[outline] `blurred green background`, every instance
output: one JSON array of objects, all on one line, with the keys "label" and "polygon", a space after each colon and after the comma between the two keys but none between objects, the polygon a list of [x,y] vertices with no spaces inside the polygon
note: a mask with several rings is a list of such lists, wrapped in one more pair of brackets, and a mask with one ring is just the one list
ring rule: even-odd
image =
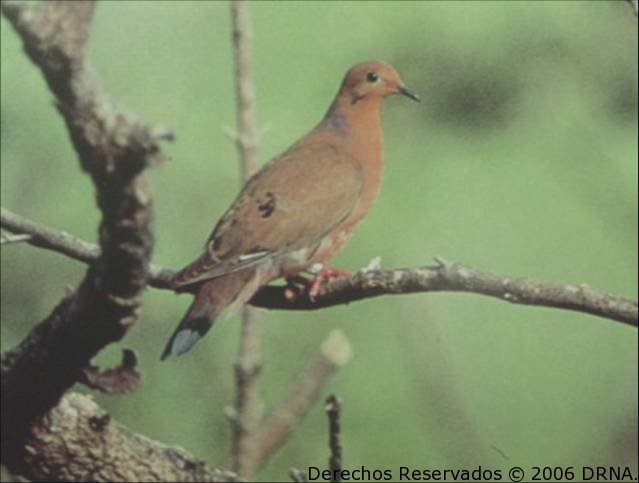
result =
[{"label": "blurred green background", "polygon": [[[616,294],[637,298],[637,20],[627,2],[388,2],[368,3],[260,2],[252,4],[255,39],[254,57],[260,122],[269,128],[260,154],[264,162],[280,152],[322,118],[348,66],[363,60],[382,59],[394,65],[423,100],[419,105],[394,96],[383,107],[386,167],[385,180],[376,206],[334,265],[355,270],[381,255],[383,267],[420,266],[439,256],[493,271],[559,282],[583,282]],[[260,387],[267,408],[278,401],[333,327],[342,329],[353,343],[354,357],[324,389],[343,398],[343,443],[346,468],[399,468],[507,468],[513,465],[629,465],[637,476],[637,331],[625,325],[579,313],[512,305],[477,295],[443,293],[384,297],[315,312],[265,312],[265,364]],[[237,155],[223,129],[235,126],[233,73],[228,6],[225,2],[102,2],[95,13],[89,55],[106,88],[118,102],[150,123],[172,127],[178,140],[164,147],[171,159],[148,173],[155,196],[156,262],[177,269],[195,257],[213,225],[239,190]],[[232,365],[239,337],[239,316],[219,321],[210,335],[185,357],[159,363],[160,352],[191,298],[148,288],[142,317],[122,343],[105,349],[95,361],[103,366],[118,363],[121,347],[131,347],[140,354],[144,385],[127,397],[94,397],[127,427],[162,441],[184,447],[215,465],[225,464],[231,433],[222,411],[234,399]],[[2,205],[23,215],[94,241],[98,217],[90,180],[81,173],[65,129],[39,71],[27,59],[11,26],[2,18],[2,99],[1,103]],[[61,255],[20,244],[2,248],[2,351],[13,346],[47,315],[69,286],[76,287],[86,267]],[[326,466],[328,425],[320,402],[282,449],[259,474],[260,479],[285,479],[288,467]]]}]

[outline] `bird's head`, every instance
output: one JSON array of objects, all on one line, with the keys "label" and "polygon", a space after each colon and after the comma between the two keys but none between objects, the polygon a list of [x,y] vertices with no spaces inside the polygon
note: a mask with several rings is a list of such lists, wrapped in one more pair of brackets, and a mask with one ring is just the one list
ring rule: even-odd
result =
[{"label": "bird's head", "polygon": [[406,88],[399,74],[393,67],[386,63],[379,61],[370,61],[355,65],[347,72],[340,90],[340,95],[349,98],[351,104],[356,104],[361,101],[366,99],[371,100],[375,99],[380,100],[385,97],[392,94],[402,94],[413,100],[418,101],[420,100],[419,96]]}]

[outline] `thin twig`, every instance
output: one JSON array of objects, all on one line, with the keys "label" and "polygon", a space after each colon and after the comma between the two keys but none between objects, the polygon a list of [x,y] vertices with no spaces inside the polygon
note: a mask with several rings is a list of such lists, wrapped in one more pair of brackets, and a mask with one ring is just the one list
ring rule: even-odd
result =
[{"label": "thin twig", "polygon": [[16,214],[5,208],[0,208],[0,218],[2,228],[25,237],[24,241],[35,246],[52,250],[66,255],[74,259],[87,263],[93,263],[99,258],[100,250],[98,246],[88,242],[62,231],[57,230],[35,222]]},{"label": "thin twig", "polygon": [[0,245],[6,245],[15,243],[19,243],[31,240],[32,236],[28,234],[22,234],[12,235],[4,233],[0,235]]},{"label": "thin twig", "polygon": [[[256,433],[262,417],[262,405],[258,393],[258,378],[262,367],[261,344],[262,319],[255,309],[247,306],[242,309],[242,325],[239,346],[235,364],[236,398],[232,422],[231,469],[245,479],[251,479],[255,468],[255,451]],[[252,60],[252,40],[253,34],[249,12],[249,4],[244,1],[231,1],[232,38],[235,66],[237,123],[236,144],[239,155],[242,184],[257,170],[258,164],[257,154],[259,149],[260,136],[256,118],[255,99]]]},{"label": "thin twig", "polygon": [[259,467],[266,463],[270,458],[285,442],[319,396],[321,390],[338,369],[350,361],[352,357],[352,351],[350,343],[341,330],[333,330],[322,344],[320,353],[297,377],[295,381],[291,386],[286,397],[271,411],[262,424],[259,431],[256,458],[256,466]]},{"label": "thin twig", "polygon": [[260,140],[260,131],[257,123],[254,81],[252,59],[252,49],[253,33],[248,3],[244,0],[235,0],[231,1],[232,38],[235,66],[237,125],[237,131],[234,136],[240,159],[241,178],[244,183],[258,168],[258,155]]},{"label": "thin twig", "polygon": [[341,401],[335,395],[331,395],[327,398],[325,410],[328,416],[329,424],[329,447],[330,451],[329,462],[329,468],[333,482],[339,482],[343,479],[341,478],[342,466],[342,447],[340,441],[340,421]]},{"label": "thin twig", "polygon": [[[621,322],[634,327],[638,326],[639,312],[637,302],[627,298],[607,293],[583,284],[561,284],[544,282],[532,279],[483,271],[459,263],[440,260],[437,264],[430,266],[396,269],[359,271],[351,277],[331,279],[312,302],[304,292],[292,300],[286,288],[279,286],[265,286],[250,301],[251,305],[262,308],[288,310],[315,310],[384,295],[436,292],[465,292],[488,296],[512,303],[577,311]],[[34,238],[26,242],[58,252],[89,264],[97,259],[100,253],[98,247],[75,237],[71,237],[79,243],[66,239],[61,242],[60,232],[34,222],[2,208],[1,226],[10,232],[33,234]],[[173,270],[150,264],[148,284],[154,288],[169,289]]]},{"label": "thin twig", "polygon": [[307,483],[309,482],[308,475],[302,470],[293,467],[289,469],[289,476],[293,482],[298,483]]}]

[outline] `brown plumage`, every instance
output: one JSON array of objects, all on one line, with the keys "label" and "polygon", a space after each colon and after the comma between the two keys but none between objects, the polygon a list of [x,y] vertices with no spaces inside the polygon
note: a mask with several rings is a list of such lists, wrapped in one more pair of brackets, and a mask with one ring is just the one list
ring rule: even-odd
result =
[{"label": "brown plumage", "polygon": [[382,173],[382,137],[379,107],[384,97],[397,92],[418,101],[417,96],[406,89],[398,73],[389,64],[376,61],[358,64],[348,71],[336,97],[322,121],[311,131],[282,154],[274,158],[249,180],[214,229],[206,244],[204,254],[173,276],[172,285],[177,290],[195,284],[201,285],[190,308],[166,346],[162,358],[186,352],[205,334],[221,311],[226,308],[234,309],[247,302],[260,287],[279,277],[291,278],[314,264],[327,262],[346,244],[354,228],[369,211],[378,192]]}]

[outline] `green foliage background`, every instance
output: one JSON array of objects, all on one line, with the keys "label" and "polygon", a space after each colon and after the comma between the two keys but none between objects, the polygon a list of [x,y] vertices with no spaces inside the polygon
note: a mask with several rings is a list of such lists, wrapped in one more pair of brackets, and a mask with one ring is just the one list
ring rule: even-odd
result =
[{"label": "green foliage background", "polygon": [[[408,85],[424,97],[419,106],[401,98],[389,98],[384,106],[386,177],[378,203],[334,265],[357,269],[379,254],[385,267],[420,266],[439,256],[490,270],[560,282],[578,282],[637,299],[637,20],[626,2],[384,2],[370,3],[260,2],[251,4],[255,31],[254,55],[260,122],[269,127],[260,156],[265,161],[276,155],[321,119],[348,66],[366,59],[383,59],[395,65]],[[332,328],[341,328],[351,340],[355,355],[324,390],[343,397],[343,446],[347,468],[399,468],[507,468],[513,465],[629,465],[637,473],[637,331],[618,323],[578,313],[512,305],[476,295],[443,293],[385,297],[312,313],[266,313],[265,364],[260,386],[267,408],[278,402]],[[239,185],[236,151],[222,130],[235,124],[228,4],[222,2],[102,2],[97,9],[88,53],[106,88],[118,102],[151,123],[172,127],[178,139],[165,147],[171,159],[149,173],[155,197],[156,263],[177,268],[196,256],[212,226],[236,194]],[[123,346],[138,351],[145,382],[135,393],[122,397],[95,396],[118,420],[150,437],[187,448],[213,464],[222,465],[229,450],[229,427],[222,410],[233,401],[232,365],[239,335],[238,316],[219,322],[209,336],[185,357],[160,364],[159,353],[190,299],[149,288],[141,318],[120,346],[108,347],[97,359],[98,364],[116,364]],[[39,72],[29,63],[11,26],[2,19],[2,205],[36,220],[95,241],[98,215],[89,178],[81,174],[67,134]],[[16,344],[82,276],[86,267],[63,256],[21,244],[2,248],[2,351]],[[327,426],[321,404],[317,404],[283,449],[258,476],[263,479],[283,479],[289,466],[326,465]]]}]

